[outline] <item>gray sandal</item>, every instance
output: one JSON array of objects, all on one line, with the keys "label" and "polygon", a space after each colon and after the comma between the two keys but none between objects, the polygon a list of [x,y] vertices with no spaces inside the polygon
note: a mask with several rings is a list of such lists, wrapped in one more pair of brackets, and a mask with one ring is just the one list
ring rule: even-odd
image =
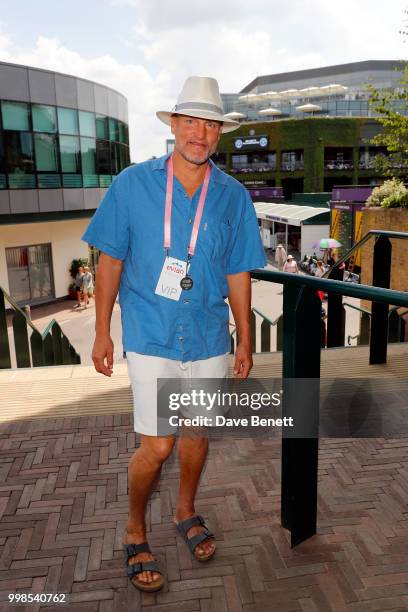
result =
[{"label": "gray sandal", "polygon": [[[215,549],[206,555],[199,555],[195,553],[196,547],[204,541],[210,538],[214,538],[214,534],[208,529],[202,516],[200,515],[196,515],[178,523],[176,523],[176,527],[186,542],[192,555],[199,561],[206,561],[213,557],[215,553]],[[203,531],[189,538],[187,534],[190,528],[197,525],[204,527]]]},{"label": "gray sandal", "polygon": [[149,546],[147,542],[144,542],[140,544],[123,544],[123,549],[124,557],[127,568],[127,574],[133,585],[137,588],[143,591],[151,592],[159,590],[163,587],[164,581],[164,577],[161,575],[155,580],[149,583],[141,581],[137,578],[138,575],[145,571],[155,572],[161,574],[157,561],[141,562],[133,563],[129,565],[129,559],[143,552],[151,553]]}]

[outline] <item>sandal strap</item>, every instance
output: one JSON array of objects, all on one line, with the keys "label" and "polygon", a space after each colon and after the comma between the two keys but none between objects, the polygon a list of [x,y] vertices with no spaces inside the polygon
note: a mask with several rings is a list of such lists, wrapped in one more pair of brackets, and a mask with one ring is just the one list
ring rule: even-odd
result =
[{"label": "sandal strap", "polygon": [[194,553],[195,548],[201,543],[209,538],[213,538],[215,536],[207,529],[205,529],[205,530],[195,535],[190,538],[186,538],[186,541],[192,553]]},{"label": "sandal strap", "polygon": [[134,544],[132,543],[123,545],[123,549],[125,560],[130,560],[128,559],[140,553],[146,552],[151,553],[148,542],[144,542],[140,544]]},{"label": "sandal strap", "polygon": [[161,574],[157,561],[150,561],[148,562],[141,562],[130,565],[127,568],[127,574],[129,578],[139,574],[145,571],[149,571],[156,572]]},{"label": "sandal strap", "polygon": [[177,528],[183,536],[186,536],[189,529],[194,526],[199,525],[200,525],[206,528],[205,522],[202,516],[200,515],[196,515],[192,517],[178,523],[177,524]]}]

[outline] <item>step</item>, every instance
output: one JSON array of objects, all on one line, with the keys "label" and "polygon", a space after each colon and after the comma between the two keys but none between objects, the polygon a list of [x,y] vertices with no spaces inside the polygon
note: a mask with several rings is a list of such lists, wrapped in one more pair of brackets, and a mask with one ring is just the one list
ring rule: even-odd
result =
[{"label": "step", "polygon": [[[126,363],[120,363],[115,366],[113,375],[109,378],[97,373],[92,366],[75,365],[7,370],[0,370],[0,424],[18,419],[22,420],[127,413],[132,412],[132,397]],[[369,347],[356,347],[324,349],[321,354],[321,378],[364,378],[369,377],[404,378],[408,377],[408,342],[388,345],[388,364],[368,365]],[[281,377],[282,353],[254,354],[254,365],[251,376],[261,378]],[[233,359],[230,356],[230,372],[232,375]]]}]

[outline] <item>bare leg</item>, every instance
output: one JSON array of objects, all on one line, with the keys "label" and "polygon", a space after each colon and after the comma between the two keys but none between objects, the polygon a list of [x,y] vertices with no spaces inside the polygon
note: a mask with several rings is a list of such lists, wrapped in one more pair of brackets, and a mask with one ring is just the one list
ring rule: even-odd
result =
[{"label": "bare leg", "polygon": [[76,292],[77,298],[77,305],[80,306],[81,306],[81,292],[79,291]]},{"label": "bare leg", "polygon": [[[194,502],[201,474],[204,466],[208,451],[208,438],[200,432],[200,434],[194,434],[190,431],[180,437],[178,448],[178,453],[180,461],[180,481],[179,496],[175,517],[176,523],[196,515]],[[207,539],[196,547],[195,553],[199,555],[206,555],[212,552],[215,548],[215,542],[211,539]],[[190,538],[204,530],[202,526],[194,526],[189,530],[187,535]]]},{"label": "bare leg", "polygon": [[[146,507],[152,491],[160,475],[162,465],[171,453],[175,442],[175,437],[156,437],[141,435],[141,446],[136,450],[131,459],[128,471],[129,501],[129,516],[124,537],[124,543],[132,543],[139,544],[146,541],[145,516]],[[154,557],[148,553],[141,553],[129,559],[129,564],[137,562],[144,562],[151,561]],[[147,571],[139,574],[138,580],[149,583],[158,578],[159,574]]]}]

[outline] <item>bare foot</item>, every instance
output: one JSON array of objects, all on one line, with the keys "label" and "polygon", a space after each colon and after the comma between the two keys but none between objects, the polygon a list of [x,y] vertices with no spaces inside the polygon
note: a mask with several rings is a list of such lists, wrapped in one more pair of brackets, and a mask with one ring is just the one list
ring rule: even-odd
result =
[{"label": "bare foot", "polygon": [[[149,584],[158,579],[162,575],[158,573],[150,571],[144,571],[137,575],[132,578],[132,581],[137,581],[145,584]],[[126,529],[123,538],[123,544],[129,544],[131,543],[136,544],[140,544],[146,541],[146,538],[135,533],[128,533]],[[154,561],[154,556],[150,553],[144,552],[129,558],[128,565],[140,562],[145,562]]]},{"label": "bare foot", "polygon": [[[194,550],[194,555],[197,557],[205,557],[214,553],[216,548],[214,538],[208,538],[196,546]],[[190,528],[187,532],[187,538],[189,539],[198,534],[204,531],[205,528],[201,525],[197,525]],[[176,524],[189,518],[191,518],[197,514],[195,512],[186,514],[176,512],[176,517],[175,515],[174,521]]]}]

